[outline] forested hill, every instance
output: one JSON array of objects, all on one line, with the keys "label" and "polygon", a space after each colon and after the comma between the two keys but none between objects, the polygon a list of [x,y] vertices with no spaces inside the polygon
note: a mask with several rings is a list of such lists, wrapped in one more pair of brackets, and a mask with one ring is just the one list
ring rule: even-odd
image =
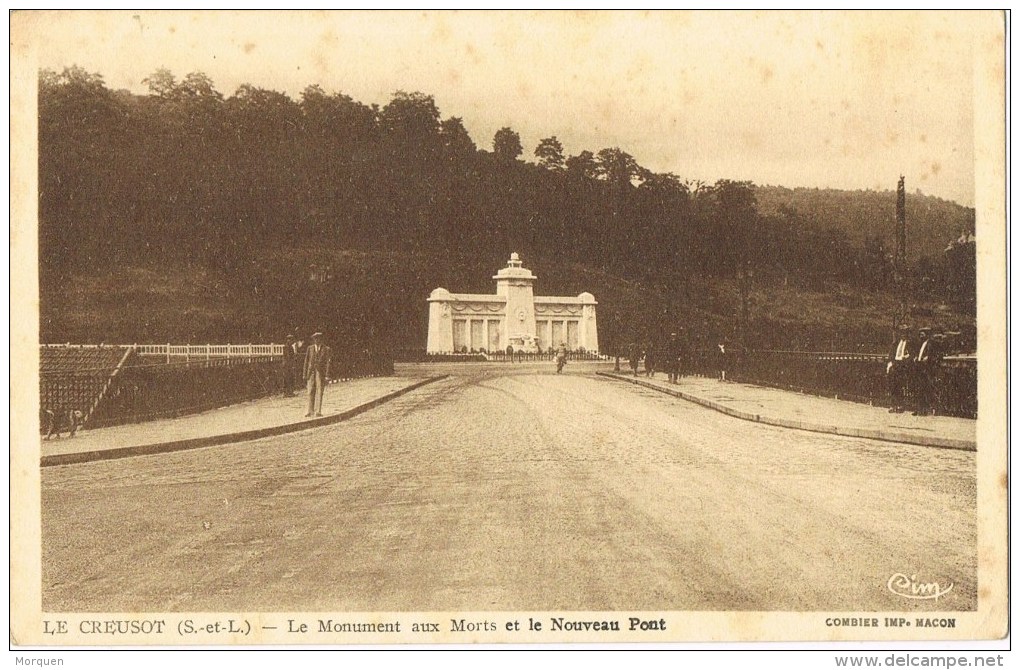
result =
[{"label": "forested hill", "polygon": [[[385,106],[363,104],[346,95],[309,85],[298,98],[245,84],[227,96],[199,71],[180,78],[163,69],[146,78],[149,95],[109,90],[102,77],[73,66],[60,72],[41,71],[39,85],[39,226],[42,309],[45,324],[69,284],[107,275],[111,268],[208,268],[239,286],[258,287],[263,306],[280,297],[264,293],[309,273],[286,253],[297,248],[389,254],[447,264],[470,258],[492,272],[513,251],[563,267],[579,267],[613,281],[633,282],[659,295],[676,314],[684,310],[675,297],[693,276],[708,285],[753,277],[756,290],[773,282],[823,293],[839,285],[856,291],[889,289],[894,194],[853,191],[786,189],[722,180],[710,185],[643,168],[623,147],[596,147],[567,156],[553,129],[536,147],[524,147],[513,128],[501,128],[493,138],[472,138],[458,116],[443,117],[430,94],[397,92]],[[973,211],[932,198],[908,196],[909,288],[926,301],[973,296],[973,245],[954,255],[941,252],[964,229],[973,230]],[[83,296],[80,308],[102,321],[102,299]],[[228,337],[226,322],[204,335]],[[266,318],[283,321],[287,304]],[[46,333],[62,339],[60,327]]]},{"label": "forested hill", "polygon": [[[761,214],[799,218],[803,225],[818,229],[831,228],[845,232],[852,241],[860,245],[870,238],[884,240],[888,248],[892,245],[895,222],[895,190],[876,191],[805,188],[791,188],[757,185],[756,189],[757,203]],[[947,246],[947,241],[959,238],[962,232],[973,233],[975,226],[975,210],[953,202],[927,195],[908,193],[906,197],[907,243],[907,256],[914,259],[923,256],[934,258],[940,256]]]}]

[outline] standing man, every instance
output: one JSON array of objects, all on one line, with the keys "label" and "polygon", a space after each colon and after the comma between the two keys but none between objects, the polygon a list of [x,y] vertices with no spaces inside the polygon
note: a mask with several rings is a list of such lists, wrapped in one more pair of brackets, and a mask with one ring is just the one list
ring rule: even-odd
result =
[{"label": "standing man", "polygon": [[718,373],[718,378],[722,381],[726,382],[726,372],[729,366],[729,357],[730,353],[726,350],[729,345],[728,340],[725,336],[717,345],[717,352],[716,356]]},{"label": "standing man", "polygon": [[690,364],[689,357],[687,333],[685,327],[681,325],[678,329],[679,332],[676,349],[676,370],[677,382],[688,373]]},{"label": "standing man", "polygon": [[633,376],[637,377],[638,373],[639,363],[642,356],[642,350],[636,342],[630,345],[628,357],[629,359],[629,363]]},{"label": "standing man", "polygon": [[899,334],[892,346],[887,364],[887,375],[891,404],[890,413],[902,413],[904,409],[904,390],[910,375],[912,364],[911,346],[907,336],[908,328],[907,324],[900,324],[899,329]]},{"label": "standing man", "polygon": [[295,337],[290,333],[286,338],[283,348],[282,369],[283,384],[282,382],[284,396],[289,397],[293,395],[293,389],[295,378]]},{"label": "standing man", "polygon": [[329,379],[329,371],[332,353],[330,348],[322,343],[322,332],[317,332],[312,335],[312,342],[309,346],[306,353],[303,373],[307,386],[309,403],[306,417],[317,416],[322,416],[321,411],[325,385]]},{"label": "standing man", "polygon": [[676,385],[678,377],[678,368],[680,353],[680,342],[677,332],[672,332],[666,346],[665,351],[666,360],[665,362],[669,383]]},{"label": "standing man", "polygon": [[920,341],[913,367],[913,390],[916,400],[915,416],[927,415],[931,413],[932,407],[932,397],[941,355],[937,345],[931,338],[931,329],[926,327],[919,330]]},{"label": "standing man", "polygon": [[648,340],[645,350],[645,361],[644,365],[646,377],[654,378],[655,371],[657,350],[656,349],[656,343]]}]

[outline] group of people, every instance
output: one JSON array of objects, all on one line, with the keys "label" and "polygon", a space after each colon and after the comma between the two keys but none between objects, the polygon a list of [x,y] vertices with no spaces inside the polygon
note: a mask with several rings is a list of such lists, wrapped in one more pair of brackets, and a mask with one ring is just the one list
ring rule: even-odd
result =
[{"label": "group of people", "polygon": [[[653,378],[658,371],[666,373],[670,383],[678,383],[680,378],[695,371],[695,351],[686,341],[684,328],[680,327],[677,331],[671,332],[668,339],[642,347],[636,343],[632,344],[628,353],[629,363],[633,375],[637,377],[640,361],[644,361],[645,377]],[[726,381],[726,374],[732,349],[725,338],[717,344],[713,351],[715,374],[722,380]]]},{"label": "group of people", "polygon": [[[305,417],[322,417],[322,405],[325,387],[329,381],[330,366],[332,359],[332,349],[323,343],[323,333],[317,331],[311,335],[311,342],[307,345],[293,334],[288,335],[284,344],[282,370],[284,396],[292,396],[296,388],[304,383],[308,396],[308,407]],[[298,361],[303,359],[303,363],[299,369]]]},{"label": "group of people", "polygon": [[939,335],[933,337],[931,328],[926,327],[919,329],[917,339],[909,337],[910,329],[906,324],[901,324],[898,329],[898,335],[890,350],[886,370],[892,407],[888,410],[892,413],[901,413],[907,410],[907,395],[913,399],[913,415],[926,415],[932,413],[938,380],[939,366],[944,353],[943,336]]}]

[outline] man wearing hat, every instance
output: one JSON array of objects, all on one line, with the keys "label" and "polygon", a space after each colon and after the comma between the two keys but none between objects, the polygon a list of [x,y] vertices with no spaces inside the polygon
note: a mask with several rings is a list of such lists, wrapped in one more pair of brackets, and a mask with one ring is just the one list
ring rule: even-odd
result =
[{"label": "man wearing hat", "polygon": [[683,352],[683,344],[677,332],[672,332],[665,348],[665,362],[669,383],[675,384],[678,382],[681,359]]},{"label": "man wearing hat", "polygon": [[904,390],[910,375],[912,364],[912,356],[911,345],[908,339],[909,326],[901,323],[898,329],[899,333],[892,346],[887,364],[887,375],[891,404],[890,413],[901,413],[905,410],[904,401]]},{"label": "man wearing hat", "polygon": [[288,397],[292,396],[294,392],[294,384],[296,380],[295,367],[295,339],[293,334],[288,334],[285,339],[282,358],[282,385],[284,395]]},{"label": "man wearing hat", "polygon": [[925,327],[919,330],[920,341],[914,361],[912,390],[916,399],[916,408],[913,415],[927,415],[931,413],[933,392],[941,355],[937,345],[931,338],[931,328]]},{"label": "man wearing hat", "polygon": [[315,332],[312,336],[312,342],[307,348],[304,365],[304,378],[307,385],[309,403],[306,417],[321,416],[321,411],[325,385],[329,379],[329,371],[332,353],[330,348],[322,343],[322,332]]}]

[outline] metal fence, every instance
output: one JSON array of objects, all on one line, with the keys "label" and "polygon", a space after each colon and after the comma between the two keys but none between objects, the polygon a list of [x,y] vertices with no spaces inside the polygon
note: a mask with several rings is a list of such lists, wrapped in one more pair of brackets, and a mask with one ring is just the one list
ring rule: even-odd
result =
[{"label": "metal fence", "polygon": [[[40,407],[57,412],[80,410],[84,413],[89,427],[100,427],[194,413],[282,392],[289,376],[290,388],[298,390],[302,384],[303,353],[284,359],[282,345],[131,345],[119,366],[87,367],[69,365],[41,369],[40,374]],[[331,381],[393,374],[393,358],[384,352],[334,349],[330,372]]]},{"label": "metal fence", "polygon": [[[551,362],[555,360],[556,356],[556,352],[536,353],[515,352],[512,355],[505,352],[491,352],[493,353],[484,354],[485,360],[493,362],[503,362],[507,363],[516,362]],[[567,353],[567,361],[592,361],[609,360],[608,356],[590,352],[573,351]]]},{"label": "metal fence", "polygon": [[[460,353],[430,353],[420,350],[403,350],[398,355],[398,361],[403,362],[430,362],[434,363],[457,362],[490,362],[509,363],[532,362],[551,362],[555,360],[556,352],[535,353],[515,352],[511,355],[504,351]],[[574,351],[567,354],[567,361],[601,361],[610,360],[609,356],[592,352]]]},{"label": "metal fence", "polygon": [[281,363],[268,357],[260,361],[240,362],[228,359],[208,361],[134,365],[122,368],[113,385],[97,408],[89,424],[92,428],[194,413],[273,394],[281,390]]},{"label": "metal fence", "polygon": [[208,360],[227,358],[249,358],[282,357],[284,344],[251,344],[237,345],[233,344],[177,345],[168,343],[166,344],[143,344],[131,345],[140,355],[165,357],[167,363],[179,360],[192,361]]},{"label": "metal fence", "polygon": [[[880,354],[833,352],[776,351],[735,351],[724,355],[717,350],[698,350],[682,359],[681,370],[684,374],[719,377],[724,369],[728,379],[882,406],[889,406],[888,379],[886,372],[887,356]],[[974,357],[961,356],[943,358],[932,380],[934,408],[937,414],[974,418],[977,414],[977,363]],[[909,383],[905,391],[908,401],[913,402],[915,386]]]}]

